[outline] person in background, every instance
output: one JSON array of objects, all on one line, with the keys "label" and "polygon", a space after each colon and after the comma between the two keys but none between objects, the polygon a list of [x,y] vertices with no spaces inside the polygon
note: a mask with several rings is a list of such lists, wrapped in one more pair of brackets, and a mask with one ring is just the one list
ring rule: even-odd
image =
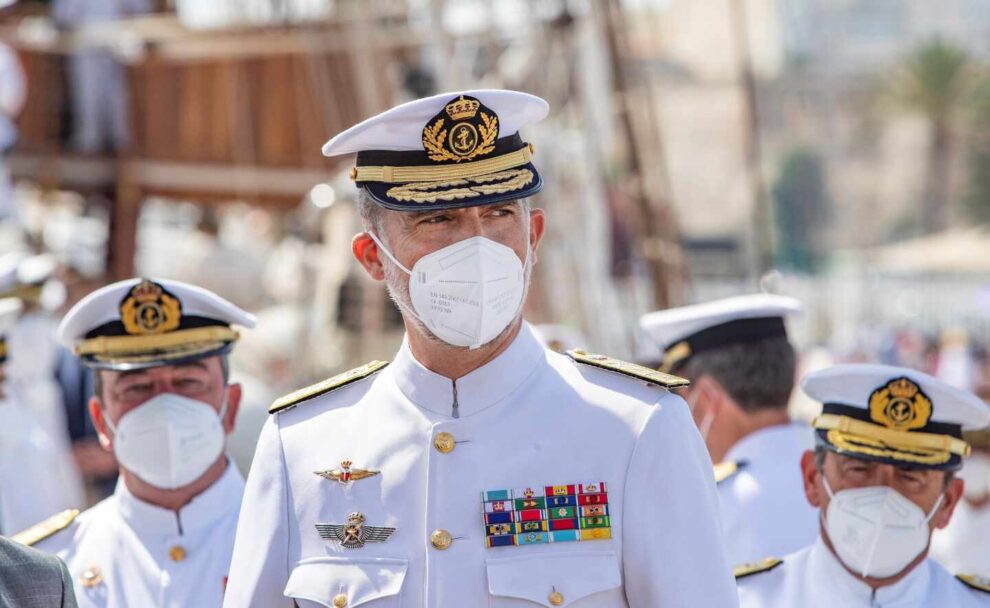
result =
[{"label": "person in background", "polygon": [[73,466],[66,452],[59,450],[50,436],[36,418],[36,411],[21,401],[15,389],[5,382],[5,366],[12,349],[6,338],[10,330],[14,327],[22,309],[21,300],[14,298],[0,299],[0,416],[4,422],[0,426],[0,533],[9,535],[37,522],[38,514],[62,511],[77,506],[79,497],[74,485]]},{"label": "person in background", "polygon": [[[16,53],[7,45],[0,43],[0,221],[11,219],[16,220],[16,207],[12,182],[5,160],[6,154],[17,141],[17,129],[14,121],[22,109],[27,93],[26,77]],[[9,1],[0,0],[0,10],[13,3]]]},{"label": "person in background", "polygon": [[0,537],[0,605],[12,608],[77,608],[72,585],[65,563],[55,557],[19,544],[9,539]]},{"label": "person in background", "polygon": [[88,407],[104,449],[114,451],[122,472],[114,494],[83,513],[61,513],[15,536],[21,542],[64,558],[75,583],[77,599],[81,607],[120,608],[142,606],[174,608],[219,606],[222,602],[244,482],[225,451],[226,436],[233,430],[241,398],[240,385],[228,383],[228,355],[239,335],[233,326],[253,327],[253,317],[215,294],[195,286],[167,280],[129,279],[101,288],[74,305],[59,326],[59,339],[96,371],[96,393]]},{"label": "person in background", "polygon": [[805,501],[799,465],[801,454],[813,445],[813,433],[806,424],[790,420],[788,405],[795,381],[796,355],[788,337],[784,319],[802,310],[799,301],[778,295],[757,294],[730,298],[651,313],[641,317],[640,326],[661,348],[664,354],[660,370],[690,378],[692,386],[682,390],[714,461],[724,533],[730,559],[735,563],[789,553],[810,544],[817,535],[817,512]]},{"label": "person in background", "polygon": [[974,448],[971,456],[967,459],[959,474],[965,483],[963,495],[948,526],[935,532],[932,539],[932,556],[951,571],[974,572],[990,576],[990,551],[987,546],[990,541],[990,429],[964,433],[964,439]]},{"label": "person in background", "polygon": [[[807,375],[802,385],[805,392],[822,405],[822,413],[814,421],[817,446],[801,456],[801,468],[808,502],[820,511],[820,537],[810,546],[781,558],[774,557],[736,567],[741,608],[834,608],[943,607],[964,608],[990,605],[990,579],[973,574],[951,575],[927,554],[933,531],[948,526],[963,494],[963,481],[954,475],[970,451],[962,432],[990,426],[990,408],[975,395],[951,386],[931,376],[906,368],[865,364],[843,364]],[[985,548],[985,541],[970,539]]]},{"label": "person in background", "polygon": [[[77,150],[87,153],[126,150],[130,144],[130,126],[128,88],[125,70],[109,48],[93,45],[70,54],[69,66],[73,124],[73,144]],[[152,0],[53,0],[53,18],[59,27],[69,30],[74,30],[151,12]]]}]

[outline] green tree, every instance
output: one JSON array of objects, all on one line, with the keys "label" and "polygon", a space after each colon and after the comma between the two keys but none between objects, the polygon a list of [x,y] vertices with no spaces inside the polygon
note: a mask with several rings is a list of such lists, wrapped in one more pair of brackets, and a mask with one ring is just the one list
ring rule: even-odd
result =
[{"label": "green tree", "polygon": [[979,223],[990,223],[990,77],[984,74],[973,96],[972,113],[967,141],[967,163],[968,167],[967,186],[963,201],[969,219]]},{"label": "green tree", "polygon": [[935,39],[921,45],[909,55],[894,77],[891,88],[893,99],[905,110],[922,115],[928,123],[929,141],[924,170],[923,196],[921,214],[923,228],[929,231],[945,229],[948,220],[949,180],[952,152],[955,146],[953,124],[957,114],[963,106],[974,82],[974,74],[969,56],[964,49],[939,39]]},{"label": "green tree", "polygon": [[778,175],[772,187],[778,245],[776,253],[777,263],[782,267],[809,272],[817,270],[821,263],[823,233],[828,217],[828,198],[823,160],[815,150],[801,147],[792,150],[782,159]]}]

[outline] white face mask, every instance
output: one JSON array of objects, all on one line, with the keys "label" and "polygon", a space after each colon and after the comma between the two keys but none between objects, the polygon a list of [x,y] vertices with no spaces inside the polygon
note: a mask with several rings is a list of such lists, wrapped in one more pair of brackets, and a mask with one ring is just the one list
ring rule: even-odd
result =
[{"label": "white face mask", "polygon": [[409,276],[409,293],[414,315],[436,336],[451,345],[475,349],[495,339],[517,316],[521,308],[525,291],[525,267],[529,261],[528,246],[525,266],[511,248],[480,236],[468,238],[421,257],[410,270],[403,266],[373,233],[368,233],[387,257]]},{"label": "white face mask", "polygon": [[973,502],[982,501],[990,492],[990,456],[975,451],[966,461],[959,474],[964,481],[964,494],[967,499]]},{"label": "white face mask", "polygon": [[152,486],[164,489],[175,489],[189,484],[201,476],[219,457],[225,446],[225,432],[221,421],[227,408],[226,395],[219,413],[209,404],[173,393],[160,393],[125,414],[115,427],[108,417],[104,420],[113,433],[113,450],[121,465]]},{"label": "white face mask", "polygon": [[850,569],[864,577],[886,578],[897,574],[928,547],[930,535],[928,523],[941,504],[945,494],[940,496],[928,515],[918,506],[892,488],[884,486],[846,489],[834,494],[823,474],[823,482],[830,499],[825,520],[825,526],[830,540],[840,560]]}]

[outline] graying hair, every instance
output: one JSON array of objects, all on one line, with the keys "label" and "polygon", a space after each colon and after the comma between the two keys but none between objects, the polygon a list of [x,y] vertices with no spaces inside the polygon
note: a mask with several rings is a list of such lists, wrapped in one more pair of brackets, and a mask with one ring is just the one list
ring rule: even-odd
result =
[{"label": "graying hair", "polygon": [[357,205],[362,224],[363,230],[373,232],[380,238],[384,238],[382,231],[382,208],[368,193],[364,188],[359,188],[357,198]]},{"label": "graying hair", "polygon": [[689,360],[682,373],[693,379],[706,374],[712,376],[743,410],[750,412],[766,409],[786,409],[794,385],[796,368],[796,356],[793,348],[785,337],[775,337],[744,344],[731,344],[717,349],[700,352]]}]

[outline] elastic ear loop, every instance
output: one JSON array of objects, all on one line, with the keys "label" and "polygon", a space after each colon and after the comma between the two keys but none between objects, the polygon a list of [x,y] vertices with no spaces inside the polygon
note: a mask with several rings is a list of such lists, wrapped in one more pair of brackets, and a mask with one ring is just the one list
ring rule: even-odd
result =
[{"label": "elastic ear loop", "polygon": [[368,231],[367,233],[372,239],[383,253],[395,264],[408,275],[412,276],[412,271],[408,269],[400,262],[396,258],[377,236],[374,232]]}]

